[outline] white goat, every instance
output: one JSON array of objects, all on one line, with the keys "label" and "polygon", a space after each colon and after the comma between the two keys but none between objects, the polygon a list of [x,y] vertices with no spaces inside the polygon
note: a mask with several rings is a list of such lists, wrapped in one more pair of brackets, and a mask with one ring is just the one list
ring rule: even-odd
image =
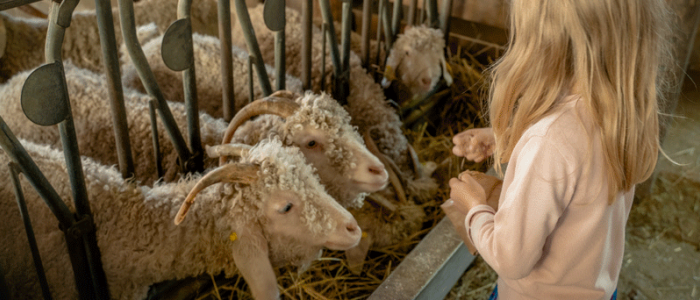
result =
[{"label": "white goat", "polygon": [[[221,61],[220,51],[221,47],[219,39],[208,36],[193,34],[193,42],[197,92],[200,109],[215,117],[222,117],[222,81],[220,69]],[[184,96],[181,73],[170,70],[164,63],[161,54],[162,35],[150,40],[143,45],[143,51],[165,98],[171,101],[184,102]],[[257,77],[253,74],[254,99],[250,99],[249,92],[248,59],[248,53],[241,49],[234,46],[232,58],[233,69],[235,107],[236,111],[240,110],[244,105],[263,96]],[[124,86],[133,88],[145,93],[145,89],[141,82],[133,62],[129,60],[122,65]],[[301,80],[287,74],[285,81],[287,90],[299,93],[302,91]],[[276,81],[274,69],[266,65],[267,72],[272,84]],[[155,30],[151,25],[150,30]]]},{"label": "white goat", "polygon": [[[192,178],[151,188],[124,181],[115,169],[102,166],[87,158],[83,159],[87,189],[103,265],[112,299],[144,299],[151,284],[170,279],[177,279],[204,273],[215,274],[224,271],[229,277],[239,272],[244,276],[256,299],[277,299],[279,295],[273,267],[289,263],[303,267],[318,258],[323,247],[340,251],[356,245],[362,233],[352,216],[328,195],[298,149],[284,147],[279,141],[271,140],[262,142],[248,151],[244,150],[240,161],[220,167],[198,180]],[[13,298],[38,298],[39,287],[33,273],[32,260],[9,180],[3,180],[0,186],[0,212],[2,219],[0,242],[0,260]],[[77,299],[77,293],[64,237],[50,211],[41,198],[25,183],[23,188],[51,292],[56,299]],[[24,141],[24,146],[67,205],[72,209],[71,195],[62,152]],[[199,191],[199,197],[188,220],[179,226],[172,224],[180,222]],[[6,166],[10,159],[0,151],[0,165]],[[8,169],[4,167],[0,169],[0,178],[8,178]]]},{"label": "white goat", "polygon": [[399,94],[407,93],[406,98],[402,99],[395,99],[400,103],[409,100],[421,99],[437,86],[438,81],[443,77],[448,87],[453,82],[447,66],[444,53],[445,45],[444,35],[441,30],[432,28],[423,25],[404,29],[404,33],[400,34],[394,43],[387,59],[382,86],[386,90],[394,80]]}]

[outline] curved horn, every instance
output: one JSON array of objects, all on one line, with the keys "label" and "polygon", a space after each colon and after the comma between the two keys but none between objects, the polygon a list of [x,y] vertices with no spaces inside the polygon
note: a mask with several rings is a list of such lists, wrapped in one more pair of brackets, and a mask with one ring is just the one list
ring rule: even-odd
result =
[{"label": "curved horn", "polygon": [[199,192],[211,185],[221,182],[242,183],[249,184],[257,181],[258,177],[257,173],[260,167],[258,165],[246,163],[248,164],[230,164],[217,168],[200,179],[195,186],[191,190],[182,204],[175,218],[174,222],[177,226],[182,222],[193,203],[196,196]]},{"label": "curved horn", "polygon": [[[229,143],[238,127],[251,118],[258,115],[267,114],[274,114],[286,118],[293,114],[293,113],[301,106],[288,97],[289,92],[283,93],[278,92],[273,94],[274,95],[280,93],[281,97],[272,96],[254,101],[242,108],[232,119],[229,124],[225,133],[221,144],[224,145]],[[226,156],[220,156],[220,165],[223,165],[226,161]]]},{"label": "curved horn", "polygon": [[237,156],[239,157],[247,154],[250,150],[252,146],[244,144],[226,144],[222,145],[210,146],[205,146],[206,151],[207,155],[211,158],[215,158],[225,156]]},{"label": "curved horn", "polygon": [[400,202],[406,203],[407,201],[406,193],[402,185],[402,181],[399,177],[400,172],[399,169],[393,161],[380,152],[378,148],[371,137],[368,130],[362,135],[368,150],[378,158],[384,164],[386,169],[388,173],[390,182],[393,187]]}]

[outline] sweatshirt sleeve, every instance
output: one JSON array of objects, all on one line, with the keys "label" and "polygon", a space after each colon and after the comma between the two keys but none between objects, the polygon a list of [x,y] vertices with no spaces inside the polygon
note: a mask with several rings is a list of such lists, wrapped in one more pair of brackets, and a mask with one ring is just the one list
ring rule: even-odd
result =
[{"label": "sweatshirt sleeve", "polygon": [[469,213],[465,222],[474,245],[487,263],[502,277],[516,280],[527,276],[542,256],[546,241],[572,197],[576,179],[572,171],[573,167],[552,142],[548,142],[541,137],[535,136],[526,141],[520,151],[511,158],[508,168],[514,168],[511,183],[504,182],[504,190],[499,201],[499,210],[495,213],[480,206],[474,207]]}]

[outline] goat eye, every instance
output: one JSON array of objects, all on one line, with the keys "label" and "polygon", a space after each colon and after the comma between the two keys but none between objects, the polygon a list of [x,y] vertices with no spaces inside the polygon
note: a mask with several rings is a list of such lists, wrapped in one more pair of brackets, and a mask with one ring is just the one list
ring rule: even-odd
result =
[{"label": "goat eye", "polygon": [[312,140],[308,142],[307,145],[308,148],[315,148],[313,147],[317,146],[317,144],[315,140]]},{"label": "goat eye", "polygon": [[285,214],[290,211],[293,205],[292,203],[287,203],[284,207],[278,210],[279,213],[284,214]]}]

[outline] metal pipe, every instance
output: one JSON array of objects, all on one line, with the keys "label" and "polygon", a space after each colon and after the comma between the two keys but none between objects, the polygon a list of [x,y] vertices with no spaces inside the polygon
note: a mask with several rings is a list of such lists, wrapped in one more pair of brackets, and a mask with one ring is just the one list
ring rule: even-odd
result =
[{"label": "metal pipe", "polygon": [[158,101],[158,111],[167,133],[181,161],[185,162],[189,161],[192,156],[172,114],[152,72],[137,38],[136,31],[136,26],[134,17],[133,0],[119,0],[119,11],[121,27],[125,45],[132,60],[139,76],[148,94]]},{"label": "metal pipe", "polygon": [[275,59],[276,81],[276,90],[285,90],[285,31],[284,27],[282,30],[275,32],[275,38],[274,36],[275,46],[274,50],[275,52]]},{"label": "metal pipe", "polygon": [[229,122],[235,114],[235,101],[233,79],[232,52],[231,16],[230,15],[230,0],[218,0],[218,12],[219,38],[221,42],[221,63],[222,85],[222,101],[223,117],[226,122]]},{"label": "metal pipe", "polygon": [[253,73],[253,62],[255,59],[254,57],[249,55],[248,60],[248,75],[249,99],[249,103],[253,101],[254,101],[254,94]]},{"label": "metal pipe", "polygon": [[437,28],[439,26],[438,22],[437,7],[437,0],[425,0],[427,3],[427,16],[429,23],[429,27],[433,28]]},{"label": "metal pipe", "polygon": [[[185,47],[190,47],[189,52],[193,56],[186,58],[191,61],[190,67],[183,71],[182,75],[183,81],[185,104],[186,109],[189,144],[192,155],[191,159],[185,162],[186,166],[186,170],[199,172],[203,171],[203,163],[204,151],[202,147],[199,118],[198,100],[197,95],[195,66],[193,54],[193,43],[191,37]],[[178,19],[187,19],[187,30],[190,37],[192,35],[191,18],[191,10],[192,0],[178,0]]]},{"label": "metal pipe", "polygon": [[119,168],[123,178],[129,178],[134,176],[134,163],[129,138],[128,125],[125,108],[119,63],[118,53],[116,43],[114,25],[110,2],[103,0],[95,0],[96,12],[104,65],[108,87],[111,113],[112,117]]},{"label": "metal pipe", "polygon": [[377,34],[377,38],[376,36],[377,45],[375,61],[377,68],[374,73],[375,81],[377,81],[377,76],[382,71],[380,62],[381,52],[381,45],[382,29],[382,25],[384,5],[384,1],[379,0],[378,7],[378,11]]},{"label": "metal pipe", "polygon": [[248,47],[249,53],[255,57],[255,65],[257,74],[261,89],[264,95],[268,96],[272,93],[272,89],[270,83],[262,58],[262,55],[258,45],[256,37],[248,11],[245,0],[235,0],[235,4],[238,17]]},{"label": "metal pipe", "polygon": [[394,0],[393,14],[392,19],[391,29],[392,37],[396,37],[399,32],[400,28],[400,24],[402,17],[403,1],[401,0]]},{"label": "metal pipe", "polygon": [[385,45],[386,53],[390,53],[389,52],[393,44],[393,39],[394,37],[392,33],[390,21],[389,17],[388,0],[380,0],[378,1],[383,2],[382,19],[381,25],[382,23],[384,27],[385,28],[383,28],[385,40]]},{"label": "metal pipe", "polygon": [[302,85],[304,90],[309,90],[312,88],[311,83],[311,72],[312,42],[312,29],[313,7],[313,0],[302,0],[302,33],[303,39],[301,47],[301,77]]},{"label": "metal pipe", "polygon": [[325,22],[323,23],[322,24],[322,50],[321,71],[321,78],[320,87],[321,91],[325,91],[325,81],[326,57],[326,49],[327,33],[328,29]]},{"label": "metal pipe", "polygon": [[334,68],[334,73],[336,78],[341,77],[341,60],[338,45],[336,34],[334,27],[333,18],[330,8],[329,0],[319,0],[323,20],[327,27],[327,31],[331,56]]},{"label": "metal pipe", "polygon": [[450,22],[451,11],[452,11],[453,0],[442,0],[441,13],[439,17],[440,28],[443,32],[445,41],[447,46],[449,46],[448,42],[449,38]]},{"label": "metal pipe", "polygon": [[18,175],[21,171],[20,167],[14,162],[9,162],[8,166],[12,183],[14,187],[15,194],[20,213],[22,219],[35,266],[43,297],[46,300],[52,299],[49,289],[42,263],[33,229],[22,190],[21,184]]},{"label": "metal pipe", "polygon": [[363,68],[368,69],[370,62],[370,30],[372,15],[372,0],[364,0],[363,3],[362,22],[361,35],[361,50],[362,64]]},{"label": "metal pipe", "polygon": [[152,139],[154,152],[154,159],[158,178],[162,178],[164,174],[162,166],[162,159],[160,151],[159,140],[159,136],[157,127],[157,114],[156,116],[157,102],[152,99],[149,102],[149,114],[151,122]]},{"label": "metal pipe", "polygon": [[342,105],[347,105],[347,98],[349,94],[349,80],[350,68],[349,63],[350,59],[351,15],[351,0],[343,0],[342,5],[342,27],[341,31],[342,35],[342,65],[341,76],[336,78],[335,95],[338,102]]},{"label": "metal pipe", "polygon": [[409,5],[408,11],[407,22],[406,22],[408,26],[413,26],[415,21],[416,8],[418,0],[410,0]]}]

